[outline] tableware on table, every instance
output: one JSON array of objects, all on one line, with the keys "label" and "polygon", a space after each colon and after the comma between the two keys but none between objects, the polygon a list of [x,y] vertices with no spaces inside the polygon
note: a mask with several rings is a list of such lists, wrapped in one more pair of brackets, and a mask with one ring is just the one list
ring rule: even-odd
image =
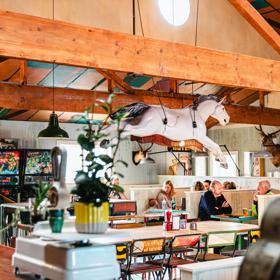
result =
[{"label": "tableware on table", "polygon": [[64,221],[64,209],[50,209],[49,212],[49,221],[52,232],[53,233],[61,233]]},{"label": "tableware on table", "polygon": [[248,216],[248,208],[244,208],[242,209],[243,213],[244,216]]}]

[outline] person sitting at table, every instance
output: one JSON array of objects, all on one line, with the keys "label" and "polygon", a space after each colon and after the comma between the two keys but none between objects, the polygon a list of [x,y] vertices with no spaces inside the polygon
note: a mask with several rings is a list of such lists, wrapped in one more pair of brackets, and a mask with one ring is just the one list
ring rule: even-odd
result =
[{"label": "person sitting at table", "polygon": [[158,206],[160,209],[173,208],[175,209],[176,205],[174,206],[175,201],[174,197],[175,193],[174,187],[171,181],[169,180],[168,180],[163,183],[163,187],[162,188],[158,194],[156,198],[157,202],[158,202]]},{"label": "person sitting at table", "polygon": [[225,190],[229,190],[236,189],[236,186],[234,182],[231,182],[227,181],[223,183],[224,188]]},{"label": "person sitting at table", "polygon": [[198,181],[197,180],[194,184],[194,190],[197,191],[203,191],[204,190],[204,186],[202,182]]},{"label": "person sitting at table", "polygon": [[[112,191],[110,194],[109,198],[112,199],[122,199],[126,200],[128,199],[125,194],[120,192]],[[120,179],[118,177],[114,177],[112,180],[112,184],[115,185],[120,186]]]},{"label": "person sitting at table", "polygon": [[208,191],[210,187],[211,183],[211,181],[210,180],[206,180],[203,182],[204,190]]},{"label": "person sitting at table", "polygon": [[159,209],[158,204],[158,203],[157,199],[153,198],[150,198],[148,202],[148,208],[143,212],[145,213],[149,213],[152,211],[150,210]]},{"label": "person sitting at table", "polygon": [[226,200],[222,193],[223,189],[223,187],[222,183],[216,180],[213,180],[210,186],[210,190],[206,191],[201,197],[199,205],[199,217],[202,221],[209,220],[211,219],[211,215],[227,214],[231,214],[232,213],[232,209],[228,202]]},{"label": "person sitting at table", "polygon": [[258,185],[257,190],[254,194],[253,196],[252,213],[253,216],[257,216],[258,214],[258,196],[256,195],[269,195],[273,194],[271,190],[271,186],[269,181],[267,180],[262,180],[264,181],[259,181]]}]

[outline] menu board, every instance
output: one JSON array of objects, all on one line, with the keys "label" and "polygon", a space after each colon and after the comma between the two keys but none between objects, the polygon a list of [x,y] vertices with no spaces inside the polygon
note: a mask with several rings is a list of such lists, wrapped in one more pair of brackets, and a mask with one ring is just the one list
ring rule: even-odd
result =
[{"label": "menu board", "polygon": [[42,151],[38,150],[40,151],[27,151],[26,155],[25,172],[26,175],[50,175],[52,172],[51,156],[51,152],[48,150]]},{"label": "menu board", "polygon": [[19,175],[19,171],[20,155],[20,151],[7,151],[1,150],[0,153],[0,175]]}]

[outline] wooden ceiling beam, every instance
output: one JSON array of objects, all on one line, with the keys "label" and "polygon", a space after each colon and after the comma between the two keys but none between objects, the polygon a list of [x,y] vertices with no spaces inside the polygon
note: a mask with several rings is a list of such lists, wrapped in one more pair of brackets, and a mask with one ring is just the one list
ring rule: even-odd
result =
[{"label": "wooden ceiling beam", "polygon": [[258,124],[276,126],[280,126],[280,110],[276,109],[269,108],[265,108],[261,109],[260,107],[250,106],[227,105],[226,105],[225,106],[227,111],[230,116],[230,122],[234,123],[253,124]]},{"label": "wooden ceiling beam", "polygon": [[[4,83],[0,83],[0,107],[4,108],[22,110],[52,110],[52,88],[46,87],[19,85],[15,85]],[[84,110],[92,105],[96,99],[107,99],[108,93],[104,92],[94,91],[59,88],[55,88],[55,110],[65,112],[84,112]],[[229,105],[225,105],[225,107],[230,116],[230,121],[236,123],[259,124],[278,126],[280,125],[280,110],[274,109],[245,106]],[[113,103],[113,108],[115,109],[136,102],[144,102],[151,105],[159,105],[159,101],[157,95],[152,95],[148,92],[142,91],[144,92],[137,92],[134,94],[116,94]],[[184,95],[184,98],[180,97],[169,97],[162,93],[161,97],[161,101],[163,105],[169,108],[180,108],[191,104],[193,99],[193,95]],[[94,113],[105,113],[102,109],[95,107]]]},{"label": "wooden ceiling beam", "polygon": [[81,26],[64,22],[4,11],[0,11],[0,56],[19,58],[61,64],[125,72],[133,72],[151,76],[169,78],[180,80],[196,81],[232,87],[242,87],[265,91],[280,91],[280,61],[273,60],[191,46],[184,44],[148,38],[89,27]]},{"label": "wooden ceiling beam", "polygon": [[229,0],[229,1],[238,11],[257,31],[271,46],[272,47],[280,54],[280,36],[269,24],[263,17],[248,1],[249,0]]},{"label": "wooden ceiling beam", "polygon": [[[31,110],[35,109],[40,110],[52,110],[52,87],[32,86],[4,83],[0,83],[0,107],[21,110]],[[55,88],[55,111],[76,112],[84,112],[86,108],[90,107],[96,99],[108,99],[109,93],[101,91],[80,90],[67,88]],[[135,91],[134,94],[116,94],[113,103],[113,108],[117,109],[128,104],[136,102],[144,102],[151,105],[159,105],[158,94],[153,94],[149,91]],[[174,98],[168,93],[161,93],[160,95],[162,104],[167,107],[174,108],[179,108],[191,104],[194,97],[190,95],[176,95],[178,98]],[[104,113],[104,111],[96,107],[95,109],[95,113]]]}]

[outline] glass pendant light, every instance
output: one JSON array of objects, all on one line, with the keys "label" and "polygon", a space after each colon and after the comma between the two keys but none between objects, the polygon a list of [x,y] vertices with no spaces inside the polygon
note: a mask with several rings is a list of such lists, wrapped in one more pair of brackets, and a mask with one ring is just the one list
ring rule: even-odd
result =
[{"label": "glass pendant light", "polygon": [[254,158],[271,158],[273,157],[271,153],[266,150],[265,150],[263,145],[261,145],[261,150],[257,152],[254,152],[253,155]]},{"label": "glass pendant light", "polygon": [[57,114],[55,114],[54,107],[54,83],[55,85],[54,78],[54,62],[53,65],[53,72],[52,70],[53,76],[53,111],[50,115],[49,119],[49,123],[47,128],[39,132],[38,137],[39,138],[52,138],[50,139],[57,138],[61,139],[64,138],[69,138],[69,136],[67,132],[59,127],[59,123]]},{"label": "glass pendant light", "polygon": [[153,159],[149,157],[149,153],[146,153],[145,159],[144,157],[142,160],[138,163],[142,165],[145,164],[155,164],[155,160],[153,160]]}]

